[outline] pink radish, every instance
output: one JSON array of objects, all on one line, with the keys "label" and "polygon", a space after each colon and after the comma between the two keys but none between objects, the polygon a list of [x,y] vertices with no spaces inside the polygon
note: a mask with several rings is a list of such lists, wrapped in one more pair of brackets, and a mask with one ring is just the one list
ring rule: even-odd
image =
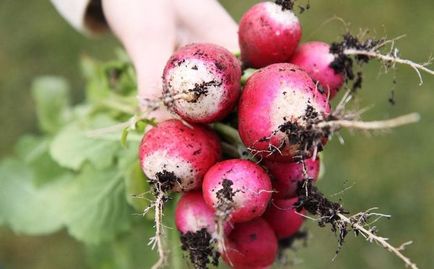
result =
[{"label": "pink radish", "polygon": [[[177,229],[183,234],[190,232],[196,232],[204,229],[215,238],[216,227],[214,210],[211,209],[204,201],[202,193],[198,191],[192,191],[184,194],[178,202],[176,207],[175,214],[175,221]],[[225,231],[228,235],[232,228],[231,224],[227,223],[225,226]]]},{"label": "pink radish", "polygon": [[225,262],[235,269],[253,269],[266,268],[274,263],[277,255],[278,248],[278,244],[276,236],[269,224],[260,217],[249,222],[236,224],[234,229],[231,233],[226,241],[226,250],[222,255]]},{"label": "pink radish", "polygon": [[224,48],[213,44],[191,44],[181,48],[172,55],[167,64],[164,70],[163,77],[163,88],[165,99],[165,104],[185,120],[189,122],[198,123],[209,123],[222,119],[234,108],[240,93],[241,66],[237,58]]},{"label": "pink radish", "polygon": [[293,12],[284,5],[279,5],[272,2],[263,2],[255,5],[246,12],[240,20],[239,29],[239,41],[241,52],[241,59],[246,66],[260,68],[275,63],[288,62],[295,50],[298,44],[302,34],[300,22]]},{"label": "pink radish", "polygon": [[227,213],[229,220],[233,222],[246,222],[262,215],[266,209],[271,196],[272,189],[270,179],[264,170],[259,166],[251,161],[238,159],[233,159],[220,162],[211,167],[204,177],[202,188],[205,202],[219,213]]},{"label": "pink radish", "polygon": [[139,156],[141,165],[145,175],[149,178],[150,182],[156,184],[160,191],[167,192],[174,191],[178,192],[183,191],[188,191],[200,188],[204,174],[215,163],[219,160],[221,151],[218,137],[210,130],[204,127],[197,125],[191,127],[184,125],[180,120],[169,120],[160,123],[155,127],[145,134],[139,149]]},{"label": "pink radish", "polygon": [[307,72],[314,80],[319,82],[322,87],[329,93],[330,99],[334,97],[338,91],[342,86],[344,82],[344,74],[336,71],[330,66],[336,57],[330,52],[330,45],[323,42],[315,41],[313,42],[308,42],[299,46],[290,61],[292,63],[299,66]]},{"label": "pink radish", "polygon": [[325,119],[330,113],[330,106],[325,93],[320,91],[307,73],[297,66],[286,63],[269,65],[257,71],[248,79],[239,102],[239,122],[238,129],[243,142],[253,153],[263,157],[276,159],[280,161],[300,159],[304,159],[320,149],[326,140],[325,136],[309,132],[308,127]]},{"label": "pink radish", "polygon": [[315,182],[318,178],[320,169],[320,162],[319,158],[315,159],[316,160],[307,159],[301,162],[292,162],[288,163],[282,162],[278,162],[266,160],[264,165],[268,168],[269,172],[272,176],[272,181],[275,192],[272,196],[278,199],[287,199],[295,197],[298,186],[299,183],[306,179],[305,173],[303,171],[305,165],[306,173],[307,177]]},{"label": "pink radish", "polygon": [[[192,191],[184,194],[178,202],[175,211],[175,223],[177,228],[181,233],[181,239],[182,249],[187,252],[191,262],[195,268],[206,268],[209,263],[217,264],[219,256],[215,244],[220,236],[217,232],[214,211],[206,205],[203,199],[202,193],[198,191]],[[229,234],[232,228],[232,224],[226,223],[225,228],[225,234]]]},{"label": "pink radish", "polygon": [[[276,200],[272,202],[263,217],[268,223],[277,235],[278,239],[282,239],[290,237],[294,235],[299,230],[303,223],[304,219],[301,215],[297,213],[293,206],[298,200],[298,198],[295,198],[287,200]],[[304,210],[300,213],[303,214]]]}]

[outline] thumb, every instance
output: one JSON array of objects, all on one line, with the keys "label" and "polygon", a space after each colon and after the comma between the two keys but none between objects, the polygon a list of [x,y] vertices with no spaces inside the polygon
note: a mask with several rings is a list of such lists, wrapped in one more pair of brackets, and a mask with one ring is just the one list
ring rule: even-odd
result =
[{"label": "thumb", "polygon": [[178,1],[173,1],[175,12],[179,22],[190,34],[190,42],[208,42],[217,44],[222,46],[233,52],[239,51],[237,30],[238,32],[238,25],[234,20],[216,0],[190,0]]}]

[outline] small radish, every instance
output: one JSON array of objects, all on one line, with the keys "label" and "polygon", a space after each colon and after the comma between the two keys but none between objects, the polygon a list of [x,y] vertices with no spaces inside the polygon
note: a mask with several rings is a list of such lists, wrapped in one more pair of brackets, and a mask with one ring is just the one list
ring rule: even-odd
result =
[{"label": "small radish", "polygon": [[165,68],[163,74],[163,92],[165,104],[185,120],[194,123],[210,123],[222,119],[234,108],[240,93],[240,88],[241,68],[239,60],[225,48],[212,44],[191,44],[181,48],[172,55]]},{"label": "small radish", "polygon": [[257,218],[249,222],[236,224],[233,230],[226,241],[226,250],[222,255],[225,262],[235,269],[258,269],[267,268],[273,264],[276,258],[278,250],[278,243],[275,233],[267,222],[261,218]]},{"label": "small radish", "polygon": [[218,215],[223,215],[223,218],[228,219],[233,222],[246,222],[262,215],[266,209],[271,196],[272,187],[269,176],[261,167],[251,161],[238,159],[233,159],[220,162],[211,167],[204,177],[202,188],[205,202],[211,207],[215,209]]},{"label": "small radish", "polygon": [[[218,262],[219,255],[215,247],[218,235],[216,229],[215,216],[213,210],[207,206],[203,199],[202,193],[198,191],[193,191],[184,194],[178,202],[175,211],[175,223],[177,228],[181,233],[181,239],[182,249],[188,252],[189,257],[192,264],[195,268],[206,268],[209,263],[217,264]],[[226,229],[225,233],[229,234],[233,226],[226,222],[225,227]]]},{"label": "small radish", "polygon": [[299,66],[307,72],[314,80],[319,82],[322,87],[329,93],[331,100],[335,95],[342,86],[344,82],[344,74],[335,70],[331,67],[331,63],[335,60],[335,56],[330,51],[330,45],[323,42],[313,41],[315,42],[308,42],[299,46],[290,61],[292,63]]},{"label": "small radish", "polygon": [[[306,179],[306,176],[315,182],[318,178],[320,169],[320,162],[319,158],[313,160],[309,158],[301,162],[292,162],[288,163],[271,161],[267,160],[264,163],[267,168],[272,176],[272,182],[275,192],[272,196],[278,199],[287,199],[295,197],[298,186],[299,183]],[[304,173],[304,167],[306,170]]]},{"label": "small radish", "polygon": [[218,137],[213,132],[206,128],[195,124],[191,127],[184,125],[180,120],[169,120],[160,123],[148,132],[144,136],[139,149],[139,156],[141,165],[145,174],[158,190],[156,191],[168,192],[173,191],[177,192],[184,191],[188,191],[200,188],[204,174],[215,163],[219,160],[221,151]]},{"label": "small radish", "polygon": [[[215,221],[215,216],[214,211],[206,204],[200,191],[192,191],[190,192],[184,193],[180,200],[178,201],[175,212],[175,223],[178,230],[183,234],[189,232],[193,233],[205,229],[213,237],[215,237],[216,228]],[[232,226],[229,222],[225,227],[225,233],[228,234],[232,230]]]},{"label": "small radish", "polygon": [[[304,219],[301,215],[297,213],[293,206],[298,200],[298,198],[294,198],[287,200],[276,200],[272,202],[263,217],[268,223],[274,231],[279,239],[284,239],[295,235],[302,225],[304,221]],[[303,214],[304,210],[300,213]]]},{"label": "small radish", "polygon": [[324,120],[330,113],[330,107],[326,93],[319,90],[308,74],[298,66],[286,63],[269,65],[257,71],[248,79],[239,102],[238,112],[239,120],[238,129],[243,143],[250,149],[253,154],[282,161],[304,159],[322,149],[327,137],[323,134],[310,129],[315,124]]},{"label": "small radish", "polygon": [[[288,62],[295,50],[298,44],[302,34],[301,26],[299,20],[291,10],[292,7],[283,3],[279,4],[271,2],[263,2],[255,5],[246,12],[240,20],[239,29],[239,41],[241,52],[241,58],[244,64],[249,67],[260,68],[275,63]],[[289,2],[287,1],[279,1],[282,2]]]}]

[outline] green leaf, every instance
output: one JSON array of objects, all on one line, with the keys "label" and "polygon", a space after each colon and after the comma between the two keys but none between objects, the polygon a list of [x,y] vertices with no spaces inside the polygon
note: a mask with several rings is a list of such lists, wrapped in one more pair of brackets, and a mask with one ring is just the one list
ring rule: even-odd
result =
[{"label": "green leaf", "polygon": [[95,245],[86,247],[89,267],[95,269],[126,269],[149,268],[157,261],[157,255],[156,251],[151,249],[147,244],[149,240],[154,234],[153,223],[149,221],[145,222],[135,225],[123,236],[112,242],[94,246]]},{"label": "green leaf", "polygon": [[61,166],[75,170],[79,170],[86,161],[90,161],[96,168],[101,169],[107,168],[113,164],[115,154],[119,150],[120,146],[118,141],[99,139],[96,137],[91,137],[88,131],[83,130],[78,124],[71,124],[62,130],[54,139],[50,146],[50,153],[53,159],[58,162]]},{"label": "green leaf", "polygon": [[125,198],[125,184],[120,171],[116,167],[99,170],[90,165],[86,165],[78,176],[70,185],[64,199],[65,222],[69,233],[79,240],[83,241],[87,243],[96,244],[113,239],[121,232],[128,230],[132,213],[129,208]]},{"label": "green leaf", "polygon": [[145,208],[149,207],[149,200],[155,198],[149,192],[149,185],[146,177],[141,169],[138,159],[138,149],[139,143],[135,142],[129,142],[129,147],[121,152],[119,158],[119,170],[123,171],[126,187],[126,197],[127,201],[135,210],[139,212],[143,212]]},{"label": "green leaf", "polygon": [[59,166],[51,157],[49,153],[49,146],[50,140],[45,137],[38,137],[28,135],[21,137],[15,148],[17,153],[21,160],[32,169],[33,175],[33,181],[36,186],[40,186],[48,183],[55,180],[62,178],[63,174],[67,173],[66,169]]},{"label": "green leaf", "polygon": [[39,126],[43,132],[54,133],[60,129],[70,118],[71,116],[69,104],[69,86],[64,79],[52,76],[44,76],[46,77],[41,77],[33,81],[32,88],[32,92],[36,105],[36,110]]},{"label": "green leaf", "polygon": [[38,235],[51,233],[60,229],[64,222],[63,196],[65,192],[65,188],[72,178],[70,174],[65,174],[58,180],[50,184],[40,188],[36,188],[33,183],[33,177],[31,169],[21,161],[13,159],[8,159],[1,162],[0,167],[0,222],[6,223],[12,230],[18,233],[23,233],[31,235]]}]

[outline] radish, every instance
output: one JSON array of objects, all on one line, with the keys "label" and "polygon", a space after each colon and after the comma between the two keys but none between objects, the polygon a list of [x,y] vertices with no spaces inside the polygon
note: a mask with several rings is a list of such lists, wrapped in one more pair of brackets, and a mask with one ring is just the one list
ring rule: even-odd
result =
[{"label": "radish", "polygon": [[281,5],[271,2],[263,2],[255,5],[246,12],[240,20],[239,29],[239,43],[241,51],[241,58],[244,64],[249,67],[261,68],[274,63],[288,62],[295,50],[301,37],[302,32],[300,23],[298,19],[288,6],[283,3]]},{"label": "radish", "polygon": [[[278,162],[266,160],[264,164],[268,168],[269,172],[272,176],[272,182],[275,192],[273,196],[278,199],[287,199],[295,197],[298,186],[306,177],[315,182],[318,178],[320,169],[320,162],[319,158],[315,159],[316,160],[308,159],[298,163],[294,162],[288,163]],[[304,168],[306,170],[304,173]]]},{"label": "radish", "polygon": [[223,215],[223,218],[227,218],[234,223],[239,222],[246,222],[262,215],[266,209],[271,196],[272,187],[269,176],[261,167],[251,161],[238,159],[233,159],[220,162],[211,167],[205,176],[202,187],[204,199],[206,203],[217,211],[217,214]]},{"label": "radish", "polygon": [[299,47],[294,54],[290,62],[299,66],[307,72],[314,80],[318,81],[323,88],[329,93],[330,99],[334,97],[338,91],[342,86],[344,82],[344,74],[335,70],[331,67],[331,63],[335,60],[335,56],[330,51],[330,45],[323,42],[313,41],[315,42],[308,42],[299,46]]},{"label": "radish", "polygon": [[[279,239],[284,239],[295,235],[302,225],[304,221],[304,219],[301,215],[297,213],[293,206],[298,200],[298,198],[294,198],[287,200],[276,200],[272,202],[270,206],[265,213],[263,217],[268,223],[274,231]],[[304,210],[300,213],[303,214]]]},{"label": "radish", "polygon": [[326,142],[327,136],[321,132],[315,132],[312,128],[315,124],[324,120],[330,113],[330,105],[327,99],[327,94],[318,89],[308,74],[298,66],[286,63],[281,63],[268,66],[257,71],[248,79],[239,102],[238,112],[239,120],[238,129],[243,143],[256,155],[281,161],[299,160],[315,154]]},{"label": "radish", "polygon": [[[190,232],[196,232],[204,229],[211,235],[215,237],[216,228],[215,221],[215,215],[213,210],[206,204],[200,191],[193,191],[191,192],[184,193],[180,200],[178,201],[175,212],[175,223],[178,230],[183,234]],[[225,233],[229,234],[233,226],[229,223],[226,223],[225,228]]]},{"label": "radish", "polygon": [[[215,216],[213,210],[207,206],[203,199],[201,191],[193,191],[184,194],[178,202],[175,211],[175,223],[177,228],[181,233],[181,239],[182,249],[188,252],[189,257],[192,264],[195,268],[206,268],[209,263],[217,264],[218,262],[219,255],[215,247],[218,235],[216,229]],[[229,234],[233,226],[226,222],[225,229],[225,233]]]},{"label": "radish", "polygon": [[241,66],[237,58],[224,48],[213,44],[191,44],[181,48],[172,55],[165,68],[163,74],[163,92],[165,104],[185,120],[194,123],[210,123],[222,119],[234,108],[240,93]]},{"label": "radish", "polygon": [[226,251],[222,253],[223,260],[235,269],[254,269],[265,268],[272,265],[276,258],[278,250],[278,244],[276,236],[269,224],[261,218],[257,218],[249,222],[236,224],[233,230],[226,241]]},{"label": "radish", "polygon": [[178,192],[183,191],[188,191],[200,188],[204,174],[215,163],[219,160],[221,151],[218,137],[210,130],[204,127],[197,125],[191,127],[184,125],[180,120],[169,120],[160,123],[152,129],[143,137],[139,150],[139,157],[142,168],[145,174],[153,185],[158,188],[157,192],[161,191],[166,193],[172,191]]}]

